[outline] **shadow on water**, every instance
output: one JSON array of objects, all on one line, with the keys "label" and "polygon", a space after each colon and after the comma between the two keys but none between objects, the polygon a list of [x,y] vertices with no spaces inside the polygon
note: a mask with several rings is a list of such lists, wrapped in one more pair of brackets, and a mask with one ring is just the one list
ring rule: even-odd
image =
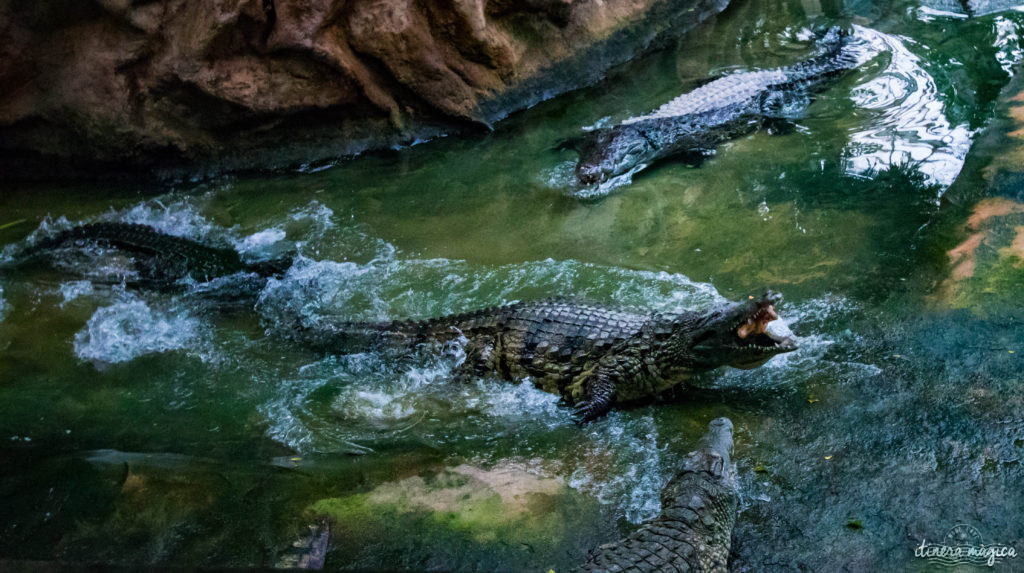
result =
[{"label": "shadow on water", "polygon": [[[605,83],[536,106],[499,124],[494,132],[346,160],[328,169],[221,180],[179,190],[105,188],[13,189],[0,195],[0,241],[10,245],[81,221],[124,220],[232,248],[259,260],[293,248],[301,255],[291,270],[223,313],[217,295],[234,288],[230,282],[192,285],[177,292],[140,292],[88,274],[72,277],[43,265],[0,272],[0,558],[92,563],[271,566],[324,514],[331,516],[328,568],[471,570],[568,569],[592,546],[614,538],[660,512],[659,491],[713,418],[728,415],[734,422],[743,501],[731,558],[735,570],[899,570],[921,567],[912,548],[960,523],[974,524],[988,541],[1024,548],[1021,498],[1024,427],[1020,337],[1019,270],[1014,229],[1024,224],[1018,177],[995,156],[1019,157],[1007,132],[964,156],[993,113],[1007,121],[998,96],[1019,56],[1020,13],[979,8],[983,16],[967,18],[957,3],[740,1],[675,47],[615,70]],[[452,385],[450,365],[437,357],[322,356],[275,336],[286,315],[336,314],[356,321],[424,317],[542,296],[567,295],[655,310],[705,308],[767,287],[784,292],[781,316],[802,339],[801,348],[756,370],[713,373],[655,405],[626,409],[579,429],[553,395],[491,379]],[[792,130],[778,135],[761,132],[727,143],[701,162],[666,162],[601,200],[581,204],[557,188],[575,156],[554,146],[587,126],[642,114],[709,78],[737,70],[784,65],[806,55],[810,29],[835,22],[860,26],[863,36],[888,47],[818,98]]]}]

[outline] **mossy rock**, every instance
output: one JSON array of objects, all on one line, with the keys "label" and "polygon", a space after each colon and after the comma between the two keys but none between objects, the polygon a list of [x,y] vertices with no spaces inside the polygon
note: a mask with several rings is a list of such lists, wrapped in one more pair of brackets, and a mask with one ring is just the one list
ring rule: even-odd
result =
[{"label": "mossy rock", "polygon": [[536,475],[521,467],[503,465],[488,469],[462,465],[430,474],[414,476],[382,484],[367,492],[318,500],[310,508],[314,514],[328,516],[332,523],[332,542],[342,561],[362,568],[390,562],[402,562],[413,568],[435,566],[447,569],[474,568],[505,568],[516,562],[545,567],[553,566],[570,551],[565,548],[587,544],[580,541],[581,533],[592,530],[599,514],[599,503],[568,488],[561,479]]}]

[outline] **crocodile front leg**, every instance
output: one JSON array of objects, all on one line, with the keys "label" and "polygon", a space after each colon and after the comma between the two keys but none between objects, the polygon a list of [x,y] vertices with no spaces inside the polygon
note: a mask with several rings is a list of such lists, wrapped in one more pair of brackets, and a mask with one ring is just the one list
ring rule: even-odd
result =
[{"label": "crocodile front leg", "polygon": [[576,403],[573,414],[578,424],[582,424],[603,416],[611,410],[615,402],[615,374],[613,370],[605,368],[599,368],[597,372],[590,378],[578,382],[586,387],[589,397]]},{"label": "crocodile front leg", "polygon": [[648,369],[635,347],[630,347],[625,351],[612,351],[600,359],[595,367],[586,369],[574,379],[569,389],[575,405],[574,415],[580,424],[602,417],[610,411],[618,399],[625,398],[642,393],[637,391],[649,376]]}]

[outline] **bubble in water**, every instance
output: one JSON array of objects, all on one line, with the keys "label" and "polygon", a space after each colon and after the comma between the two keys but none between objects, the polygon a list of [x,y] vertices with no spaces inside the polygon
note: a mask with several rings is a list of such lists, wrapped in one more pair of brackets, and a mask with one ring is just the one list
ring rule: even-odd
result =
[{"label": "bubble in water", "polygon": [[106,307],[99,308],[87,322],[86,326],[74,336],[74,350],[77,358],[100,366],[125,362],[146,354],[158,353],[187,348],[200,337],[200,325],[198,320],[187,315],[155,311],[140,299],[132,298]]}]

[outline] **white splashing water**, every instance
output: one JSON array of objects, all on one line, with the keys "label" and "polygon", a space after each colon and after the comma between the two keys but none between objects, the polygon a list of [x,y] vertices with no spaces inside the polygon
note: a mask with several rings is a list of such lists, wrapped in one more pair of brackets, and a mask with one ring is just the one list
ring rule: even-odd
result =
[{"label": "white splashing water", "polygon": [[154,310],[139,298],[129,296],[126,300],[98,309],[74,338],[74,352],[79,359],[92,363],[98,367],[130,361],[142,355],[192,348],[200,338],[200,323],[198,319],[189,316],[183,312],[166,312]]},{"label": "white splashing water", "polygon": [[201,198],[193,198],[169,200],[151,199],[133,206],[124,211],[109,213],[100,219],[146,225],[166,234],[200,240],[206,239],[216,227],[200,212],[200,208],[194,205],[196,201],[200,202]]},{"label": "white splashing water", "polygon": [[47,216],[44,217],[39,226],[22,241],[5,245],[0,255],[0,263],[6,263],[14,261],[21,253],[26,248],[36,244],[42,238],[51,236],[61,231],[71,228],[73,225],[66,217],[62,216],[56,219]]},{"label": "white splashing water", "polygon": [[596,121],[592,124],[582,127],[581,129],[586,132],[594,131],[605,127],[609,125],[611,121],[611,116],[604,116]]},{"label": "white splashing water", "polygon": [[78,281],[73,281],[61,284],[59,289],[63,299],[59,306],[62,308],[67,304],[83,296],[93,295],[94,287],[92,281],[83,280]]},{"label": "white splashing water", "polygon": [[947,188],[960,172],[974,134],[966,124],[952,126],[945,114],[945,106],[939,96],[935,81],[922,67],[920,58],[905,46],[911,40],[882,33],[855,25],[856,34],[879,52],[888,52],[891,62],[882,72],[854,89],[850,98],[859,106],[868,110],[877,110],[877,116],[863,128],[852,134],[845,150],[846,172],[859,175],[884,171],[895,165],[912,164],[931,182]]},{"label": "white splashing water", "polygon": [[2,285],[0,285],[0,323],[4,320],[6,314],[7,306],[6,302],[4,298],[4,293]]},{"label": "white splashing water", "polygon": [[601,502],[623,508],[626,519],[632,523],[639,523],[656,517],[661,511],[660,493],[671,477],[672,471],[664,458],[665,446],[658,446],[658,431],[652,415],[629,419],[614,412],[605,422],[587,426],[587,441],[594,452],[589,452],[582,466],[575,469],[567,481],[571,487],[594,496]]},{"label": "white splashing water", "polygon": [[292,222],[307,224],[311,226],[311,238],[317,238],[321,237],[330,230],[336,227],[335,220],[335,215],[333,210],[317,201],[314,200],[305,206],[289,213],[289,218]]},{"label": "white splashing water", "polygon": [[[634,271],[572,261],[544,260],[497,267],[475,267],[462,261],[445,259],[399,260],[392,245],[381,247],[380,256],[367,263],[320,261],[299,257],[283,278],[269,280],[260,297],[258,307],[268,323],[294,324],[295,319],[314,319],[329,315],[355,321],[380,321],[437,316],[521,300],[555,296],[569,296],[658,311],[709,308],[725,300],[710,284],[693,282],[683,275],[664,272]],[[436,292],[424,291],[423,284],[437,284]]]},{"label": "white splashing water", "polygon": [[238,252],[244,256],[263,256],[265,257],[273,255],[275,247],[286,238],[286,233],[283,229],[271,228],[256,232],[246,237],[235,243],[235,247]]},{"label": "white splashing water", "polygon": [[423,431],[447,433],[460,424],[491,426],[514,423],[538,426],[538,430],[572,424],[570,412],[558,406],[558,397],[538,390],[527,382],[518,385],[496,380],[479,380],[473,383],[457,383],[453,381],[453,363],[444,356],[408,357],[402,361],[372,353],[361,353],[326,358],[303,366],[294,377],[272,381],[276,389],[274,397],[260,408],[269,425],[268,436],[301,452],[320,453],[347,451],[353,443],[364,444],[381,439],[396,439],[418,424]]}]

